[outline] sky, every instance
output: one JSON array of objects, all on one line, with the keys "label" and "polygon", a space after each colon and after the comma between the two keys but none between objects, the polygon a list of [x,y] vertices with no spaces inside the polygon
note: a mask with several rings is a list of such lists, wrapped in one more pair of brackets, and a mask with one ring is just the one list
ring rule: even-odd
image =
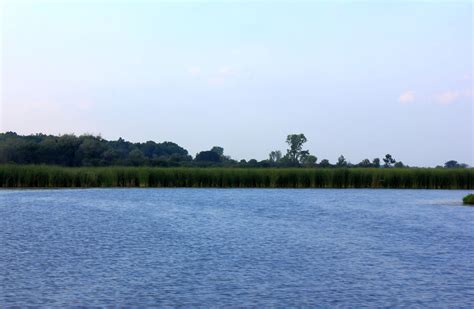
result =
[{"label": "sky", "polygon": [[353,164],[390,153],[397,161],[416,166],[436,166],[452,159],[474,166],[473,120],[473,1],[377,1],[131,1],[42,1],[2,0],[0,8],[1,27],[0,132],[14,131],[20,134],[46,133],[51,134],[100,134],[104,139],[114,140],[120,137],[134,142],[155,141],[172,141],[187,149],[192,155],[216,145],[223,146],[226,154],[236,159],[266,159],[271,150],[286,150],[285,137],[293,133],[304,133],[308,140],[305,147],[317,157],[335,162],[342,153]]}]

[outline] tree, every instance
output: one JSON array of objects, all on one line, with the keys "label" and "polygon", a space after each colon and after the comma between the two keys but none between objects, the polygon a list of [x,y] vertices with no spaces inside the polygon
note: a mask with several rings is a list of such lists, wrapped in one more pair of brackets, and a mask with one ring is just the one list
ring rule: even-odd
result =
[{"label": "tree", "polygon": [[81,142],[76,136],[72,135],[61,135],[57,140],[56,147],[56,152],[55,156],[58,162],[55,163],[62,165],[71,166],[80,164],[77,161],[75,156],[79,146],[80,146]]},{"label": "tree", "polygon": [[324,159],[319,163],[319,166],[323,168],[327,168],[332,166],[329,161],[330,160]]},{"label": "tree", "polygon": [[467,168],[468,166],[467,164],[463,163],[458,163],[458,162],[454,160],[449,160],[451,161],[447,161],[444,166],[446,168]]},{"label": "tree", "polygon": [[277,163],[282,159],[282,155],[281,151],[277,150],[275,151],[270,152],[269,157],[269,161],[273,163]]},{"label": "tree", "polygon": [[385,158],[383,158],[384,163],[384,167],[388,168],[392,166],[396,161],[390,154],[386,154]]},{"label": "tree", "polygon": [[405,168],[406,166],[400,161],[399,161],[395,163],[394,166],[396,168]]},{"label": "tree", "polygon": [[288,151],[286,155],[290,162],[295,165],[299,165],[301,158],[309,154],[310,153],[306,150],[302,150],[302,146],[307,140],[304,134],[292,134],[287,136],[286,142],[289,146],[290,148],[286,150]]},{"label": "tree", "polygon": [[219,154],[213,151],[202,151],[196,155],[195,161],[200,162],[214,162],[216,163],[221,162],[221,158]]},{"label": "tree", "polygon": [[107,163],[112,164],[119,158],[119,154],[116,150],[112,149],[108,149],[102,154],[103,158],[106,162]]},{"label": "tree", "polygon": [[380,167],[380,159],[378,158],[374,158],[372,162],[373,167],[378,168]]},{"label": "tree", "polygon": [[193,160],[187,151],[183,148],[174,143],[170,142],[157,143],[150,141],[143,143],[134,143],[128,142],[121,138],[115,141],[108,141],[103,139],[99,136],[87,135],[83,135],[79,137],[71,134],[56,136],[51,135],[39,134],[24,136],[6,132],[8,133],[0,133],[0,163],[37,164],[52,164],[64,166],[86,166],[109,165],[124,165],[131,164],[129,156],[132,151],[136,149],[142,152],[144,157],[138,156],[136,151],[131,157],[135,157],[134,164],[145,165],[155,162],[165,162],[167,165],[170,161],[177,162],[181,162]]},{"label": "tree", "polygon": [[128,158],[130,163],[135,166],[143,165],[145,160],[145,156],[144,156],[143,152],[138,149],[134,149],[129,153]]},{"label": "tree", "polygon": [[341,167],[345,167],[347,166],[347,162],[344,156],[342,154],[338,159],[338,163],[337,161],[336,166]]},{"label": "tree", "polygon": [[247,163],[248,166],[253,167],[257,167],[258,163],[259,162],[255,159],[250,159]]},{"label": "tree", "polygon": [[454,168],[458,167],[458,162],[455,160],[449,160],[451,161],[447,161],[444,165],[445,168]]},{"label": "tree", "polygon": [[91,166],[99,165],[103,153],[106,149],[105,145],[104,145],[99,137],[89,136],[81,136],[80,138],[82,142],[79,147],[76,154],[81,161],[84,166]]},{"label": "tree", "polygon": [[317,157],[313,155],[306,155],[302,160],[302,162],[303,166],[308,167],[316,167]]},{"label": "tree", "polygon": [[212,151],[216,153],[221,157],[223,157],[224,153],[224,148],[219,146],[213,146],[210,151]]},{"label": "tree", "polygon": [[369,159],[365,159],[363,160],[358,164],[357,165],[358,167],[367,168],[372,167],[372,164]]}]

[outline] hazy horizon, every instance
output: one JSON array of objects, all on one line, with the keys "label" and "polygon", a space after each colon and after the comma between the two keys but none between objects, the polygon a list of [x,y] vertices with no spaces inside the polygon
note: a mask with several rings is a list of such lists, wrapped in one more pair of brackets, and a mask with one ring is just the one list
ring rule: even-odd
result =
[{"label": "hazy horizon", "polygon": [[389,154],[406,164],[417,166],[436,166],[452,159],[474,166],[473,117],[473,6],[471,1],[447,2],[398,2],[386,3],[364,2],[224,2],[76,1],[67,3],[58,1],[6,1],[1,3],[1,105],[0,130],[27,134],[42,133],[49,134],[84,133],[101,134],[104,139],[115,140],[120,137],[133,142],[172,141],[187,149],[191,155],[220,145],[234,159],[266,159],[270,150],[286,150],[285,138],[290,133],[304,133],[308,139],[306,148],[320,160],[325,159],[335,162],[341,154],[353,163]]}]

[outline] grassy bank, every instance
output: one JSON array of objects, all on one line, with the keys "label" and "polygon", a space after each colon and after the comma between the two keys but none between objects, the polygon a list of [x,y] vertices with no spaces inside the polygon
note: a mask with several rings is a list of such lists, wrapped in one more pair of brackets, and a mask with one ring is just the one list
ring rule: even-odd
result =
[{"label": "grassy bank", "polygon": [[132,167],[71,168],[52,166],[6,165],[0,165],[0,187],[7,188],[35,187],[40,188],[63,187],[212,187],[261,188],[405,188],[428,189],[474,189],[474,169],[432,169],[416,168],[411,169],[381,168],[374,169],[366,168],[336,169],[269,169],[213,168],[166,168]]}]

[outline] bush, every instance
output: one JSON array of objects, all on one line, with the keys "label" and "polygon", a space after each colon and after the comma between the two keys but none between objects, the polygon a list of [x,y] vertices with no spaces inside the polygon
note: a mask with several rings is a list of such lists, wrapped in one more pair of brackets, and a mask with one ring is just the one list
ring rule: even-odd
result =
[{"label": "bush", "polygon": [[466,204],[470,205],[474,205],[474,194],[470,194],[466,196],[463,199],[463,203]]}]

